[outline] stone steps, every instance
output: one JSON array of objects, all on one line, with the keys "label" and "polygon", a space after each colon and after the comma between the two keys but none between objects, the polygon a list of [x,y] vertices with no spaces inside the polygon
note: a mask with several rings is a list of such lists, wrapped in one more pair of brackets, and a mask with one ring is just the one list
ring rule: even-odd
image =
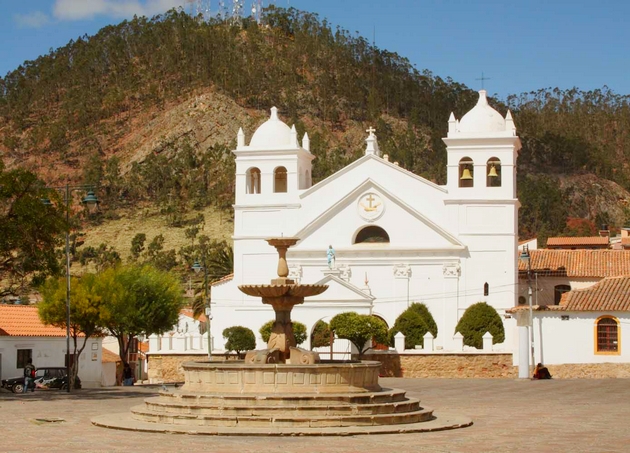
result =
[{"label": "stone steps", "polygon": [[169,414],[157,413],[148,409],[144,405],[131,408],[132,418],[137,421],[176,425],[225,427],[271,427],[282,428],[287,427],[300,428],[346,427],[392,425],[417,423],[433,419],[433,410],[428,408],[420,408],[416,411],[405,413],[367,415],[293,416],[287,414],[272,416],[236,416]]},{"label": "stone steps", "polygon": [[315,406],[320,405],[327,406],[331,404],[370,404],[389,403],[406,401],[405,391],[397,389],[384,389],[377,392],[367,392],[360,394],[297,394],[286,395],[274,394],[219,394],[195,392],[187,392],[182,390],[173,392],[165,391],[159,391],[160,398],[165,401],[179,402],[187,404],[214,405],[224,407],[263,405],[264,406],[293,406],[297,405],[304,406]]},{"label": "stone steps", "polygon": [[172,392],[160,392],[159,396],[145,399],[145,404],[131,408],[131,417],[137,421],[171,425],[198,427],[231,427],[312,428],[395,425],[420,423],[433,419],[432,409],[421,407],[418,399],[406,397],[404,390],[386,389],[381,391],[358,394],[293,394],[289,395],[269,394],[265,395],[249,394],[234,394],[226,395],[180,391]]},{"label": "stone steps", "polygon": [[367,415],[401,413],[417,411],[420,407],[419,400],[412,398],[402,401],[389,402],[372,404],[340,404],[330,403],[326,405],[321,404],[313,405],[286,404],[278,405],[271,404],[265,405],[261,404],[245,405],[216,405],[205,402],[173,401],[159,397],[145,399],[145,407],[152,412],[163,414],[221,415],[226,416],[261,416],[283,414],[294,416],[324,416],[347,415]]}]

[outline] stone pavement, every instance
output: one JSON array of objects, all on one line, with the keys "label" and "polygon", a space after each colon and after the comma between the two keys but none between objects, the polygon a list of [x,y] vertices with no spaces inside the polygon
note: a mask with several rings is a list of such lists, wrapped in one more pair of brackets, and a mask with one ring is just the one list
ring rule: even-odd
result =
[{"label": "stone pavement", "polygon": [[[104,413],[124,412],[158,390],[154,387],[129,387],[81,390],[70,395],[57,391],[39,391],[21,396],[2,391],[0,395],[0,452],[179,452],[277,452],[281,453],[331,452],[554,452],[630,452],[630,379],[525,381],[506,379],[388,379],[380,379],[381,386],[407,389],[409,396],[419,397],[423,403],[440,411],[469,416],[475,421],[473,426],[457,430],[415,434],[398,434],[313,438],[295,437],[275,438],[202,436],[144,433],[103,429],[92,425],[89,418]],[[47,418],[53,420],[58,417],[64,421],[38,421]]]}]

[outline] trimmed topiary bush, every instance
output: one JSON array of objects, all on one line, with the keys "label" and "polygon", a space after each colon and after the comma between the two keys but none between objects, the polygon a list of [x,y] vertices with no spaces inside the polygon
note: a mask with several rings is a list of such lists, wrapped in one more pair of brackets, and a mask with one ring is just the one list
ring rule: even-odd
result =
[{"label": "trimmed topiary bush", "polygon": [[320,320],[315,323],[311,336],[311,349],[319,347],[326,347],[330,346],[330,328],[327,322]]},{"label": "trimmed topiary bush", "polygon": [[359,358],[369,347],[367,342],[372,339],[378,343],[384,343],[387,339],[387,325],[383,320],[375,316],[367,315],[361,315],[354,312],[344,312],[333,317],[330,323],[330,328],[334,331],[338,338],[346,339],[352,342],[359,352]]},{"label": "trimmed topiary bush", "polygon": [[414,302],[408,309],[420,315],[428,328],[428,331],[431,332],[434,338],[437,338],[438,334],[438,328],[436,323],[428,308],[424,303]]},{"label": "trimmed topiary bush", "polygon": [[402,332],[405,336],[405,349],[414,349],[415,345],[422,345],[423,347],[424,335],[430,330],[423,318],[415,311],[410,308],[401,313],[396,320],[394,325],[389,332],[389,340],[391,346],[395,346],[395,336],[398,332]]},{"label": "trimmed topiary bush", "polygon": [[224,329],[222,335],[227,341],[224,348],[228,351],[235,351],[240,357],[242,352],[255,349],[256,345],[256,341],[254,333],[251,329],[240,326],[235,326]]},{"label": "trimmed topiary bush", "polygon": [[[292,321],[294,336],[296,341],[296,345],[299,345],[305,341],[307,337],[307,329],[305,325],[301,323],[296,321]],[[272,330],[273,325],[275,321],[271,320],[266,323],[259,329],[259,333],[260,333],[264,342],[268,343]]]},{"label": "trimmed topiary bush", "polygon": [[464,344],[479,349],[483,348],[483,336],[486,332],[490,332],[493,336],[493,344],[502,343],[505,339],[504,327],[501,318],[494,308],[484,302],[478,302],[467,309],[458,323],[455,330],[463,335],[463,340]]}]

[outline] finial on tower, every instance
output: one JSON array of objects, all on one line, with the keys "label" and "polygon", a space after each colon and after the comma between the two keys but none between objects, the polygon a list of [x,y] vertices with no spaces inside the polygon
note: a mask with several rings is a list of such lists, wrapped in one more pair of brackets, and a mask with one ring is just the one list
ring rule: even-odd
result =
[{"label": "finial on tower", "polygon": [[299,147],[297,136],[297,132],[294,124],[291,128],[291,133],[290,137],[291,145],[292,147],[297,148]]},{"label": "finial on tower", "polygon": [[274,120],[277,121],[279,120],[278,115],[278,110],[275,106],[271,108],[271,113],[270,120]]},{"label": "finial on tower", "polygon": [[310,140],[306,131],[303,137],[302,146],[305,150],[310,152]]},{"label": "finial on tower", "polygon": [[245,146],[245,136],[243,131],[240,127],[237,136],[237,147],[240,148],[244,146]]},{"label": "finial on tower", "polygon": [[366,140],[367,146],[365,152],[366,155],[370,154],[375,155],[380,157],[380,150],[378,146],[377,139],[376,135],[374,133],[375,129],[371,126],[365,131],[369,133],[368,137]]}]

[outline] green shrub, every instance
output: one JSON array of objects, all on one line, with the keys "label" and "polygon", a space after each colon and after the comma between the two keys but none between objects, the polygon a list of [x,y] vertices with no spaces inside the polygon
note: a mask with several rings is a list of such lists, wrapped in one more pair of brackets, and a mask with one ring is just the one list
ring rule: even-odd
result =
[{"label": "green shrub", "polygon": [[330,328],[334,331],[338,338],[346,339],[352,342],[359,352],[359,357],[370,347],[366,347],[367,342],[372,339],[378,343],[384,343],[387,339],[387,326],[383,320],[375,316],[367,315],[361,315],[354,312],[345,312],[337,315],[330,321]]},{"label": "green shrub", "polygon": [[432,333],[433,337],[436,338],[438,334],[438,328],[436,323],[434,319],[429,310],[424,303],[413,302],[408,309],[420,315],[428,328],[428,331]]},{"label": "green shrub", "polygon": [[410,308],[401,313],[396,320],[394,325],[389,332],[389,340],[391,346],[395,346],[395,336],[399,331],[405,335],[405,349],[413,349],[417,345],[422,345],[423,347],[424,336],[429,330],[429,328],[420,314]]},{"label": "green shrub", "polygon": [[327,322],[320,320],[314,325],[311,337],[311,349],[319,347],[326,347],[330,346],[330,328]]},{"label": "green shrub", "polygon": [[483,348],[483,335],[488,332],[493,335],[493,344],[502,343],[505,339],[505,334],[503,324],[501,318],[494,308],[484,302],[479,302],[469,307],[464,313],[457,325],[455,331],[460,332],[463,336],[464,344],[479,349]]},{"label": "green shrub", "polygon": [[240,357],[241,352],[255,349],[256,345],[256,341],[254,333],[251,329],[240,326],[235,326],[224,329],[222,335],[227,341],[224,348],[228,351],[235,351]]},{"label": "green shrub", "polygon": [[[307,336],[307,329],[305,325],[297,321],[293,321],[292,323],[294,335],[296,341],[296,345],[300,345],[306,340]],[[271,320],[266,323],[259,329],[259,333],[260,333],[264,342],[268,343],[272,330],[273,325],[276,320]]]}]

